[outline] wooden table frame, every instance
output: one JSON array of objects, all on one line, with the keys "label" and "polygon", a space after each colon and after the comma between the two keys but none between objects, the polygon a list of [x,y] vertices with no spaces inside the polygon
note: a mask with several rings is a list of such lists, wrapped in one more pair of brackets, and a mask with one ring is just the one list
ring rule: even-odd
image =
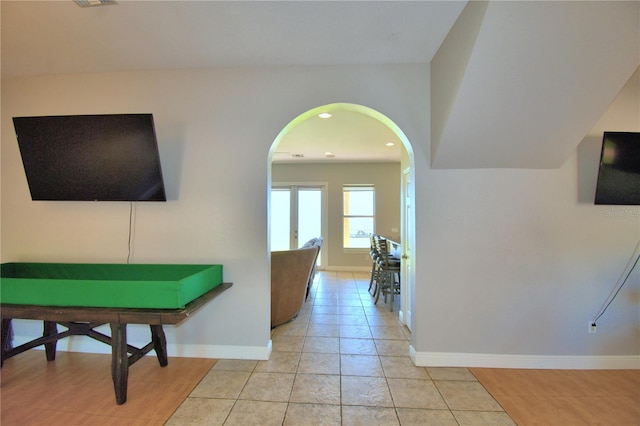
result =
[{"label": "wooden table frame", "polygon": [[[58,340],[73,335],[84,335],[110,345],[112,349],[112,357],[111,370],[117,405],[125,404],[127,396],[128,367],[154,349],[161,367],[168,365],[165,334],[162,325],[177,325],[205,304],[232,286],[232,283],[222,283],[188,304],[182,309],[144,309],[122,308],[68,307],[59,307],[32,305],[0,304],[0,315],[2,319],[0,339],[0,367],[7,359],[40,345],[44,345],[47,361],[55,361],[56,345]],[[10,332],[12,319],[30,319],[43,321],[43,336],[16,347],[11,347],[11,339]],[[141,349],[127,344],[126,324],[149,324],[151,331],[151,341]],[[112,331],[110,337],[93,329],[108,322]],[[64,326],[68,329],[59,333],[56,324]]]}]

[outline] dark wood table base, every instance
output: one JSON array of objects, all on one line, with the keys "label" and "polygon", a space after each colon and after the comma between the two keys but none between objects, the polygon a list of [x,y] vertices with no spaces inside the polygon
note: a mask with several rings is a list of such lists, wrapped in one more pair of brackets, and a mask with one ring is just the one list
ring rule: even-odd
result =
[{"label": "dark wood table base", "polygon": [[[7,359],[38,346],[44,345],[47,361],[55,361],[57,340],[74,335],[84,335],[109,345],[112,349],[112,357],[111,370],[117,405],[125,404],[127,397],[128,368],[151,351],[155,350],[160,366],[163,367],[168,365],[165,335],[162,324],[176,325],[191,315],[200,307],[233,285],[229,283],[223,283],[191,302],[183,309],[154,309],[108,308],[57,307],[31,305],[16,305],[4,304],[0,305],[0,313],[2,317],[0,339],[0,367]],[[16,347],[12,346],[11,319],[34,319],[43,321],[43,336]],[[127,344],[127,327],[128,323],[137,324],[149,324],[151,333],[151,341],[142,348]],[[104,324],[110,324],[111,336],[100,333],[94,329]],[[67,329],[59,333],[57,325],[63,325]]]},{"label": "dark wood table base", "polygon": [[[5,360],[37,346],[44,345],[47,361],[54,361],[56,354],[56,345],[58,340],[74,335],[82,335],[87,336],[111,346],[112,350],[112,363],[111,368],[117,404],[122,404],[126,402],[127,390],[128,368],[152,350],[155,350],[160,366],[164,367],[168,365],[165,334],[162,325],[150,325],[151,333],[151,342],[141,348],[127,344],[126,324],[110,323],[112,337],[107,336],[93,329],[104,324],[96,323],[61,322],[43,321],[44,325],[43,336],[14,348],[10,346],[10,341],[3,338],[1,354],[1,363]],[[11,328],[11,319],[2,319],[2,336],[8,336]],[[68,329],[59,333],[57,327],[58,323]]]}]

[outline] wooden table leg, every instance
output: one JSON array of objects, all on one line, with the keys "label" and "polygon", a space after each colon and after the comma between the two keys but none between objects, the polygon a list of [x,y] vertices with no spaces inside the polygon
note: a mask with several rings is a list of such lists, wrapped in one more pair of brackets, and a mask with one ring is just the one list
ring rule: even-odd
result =
[{"label": "wooden table leg", "polygon": [[[47,361],[55,361],[57,340],[44,344]],[[56,322],[47,321],[43,321],[44,325],[43,326],[44,330],[43,332],[43,336],[46,337],[54,335],[58,333],[57,324]]]},{"label": "wooden table leg", "polygon": [[6,318],[1,320],[0,345],[0,366],[2,366],[5,359],[6,351],[10,350],[12,346],[12,336],[11,318]]},{"label": "wooden table leg", "polygon": [[166,348],[166,338],[163,329],[162,325],[150,325],[152,337],[152,340],[154,347],[160,366],[164,367],[168,365],[168,360]]},{"label": "wooden table leg", "polygon": [[127,393],[128,369],[129,365],[127,347],[126,328],[127,324],[115,323],[111,323],[112,353],[112,375],[116,397],[116,401],[118,405],[126,403]]}]

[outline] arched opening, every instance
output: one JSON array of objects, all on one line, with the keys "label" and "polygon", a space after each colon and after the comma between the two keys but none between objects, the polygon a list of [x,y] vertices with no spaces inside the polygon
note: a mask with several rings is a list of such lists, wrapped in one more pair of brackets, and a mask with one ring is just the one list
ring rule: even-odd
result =
[{"label": "arched opening", "polygon": [[[397,160],[400,164],[397,191],[400,196],[400,202],[398,215],[400,226],[398,233],[402,248],[402,285],[399,316],[401,320],[410,330],[414,329],[411,313],[413,309],[415,274],[413,249],[415,244],[414,198],[415,200],[414,157],[413,150],[409,141],[404,133],[392,120],[376,110],[360,105],[348,103],[334,103],[316,107],[304,112],[290,121],[281,131],[275,139],[269,151],[268,160],[268,195],[267,200],[268,230],[267,240],[270,248],[272,243],[271,227],[273,218],[271,212],[273,176],[273,164],[276,156],[282,154],[279,150],[279,146],[291,136],[299,126],[322,113],[338,114],[344,111],[360,114],[378,126],[383,126],[386,131],[394,135],[395,139],[400,142],[400,154]],[[313,163],[317,165],[341,160],[330,157],[330,153],[325,153],[328,159],[315,158]],[[342,209],[341,205],[329,205],[329,210]],[[329,268],[333,266],[323,258],[324,266]],[[361,158],[355,161],[364,164],[368,164]],[[299,155],[295,152],[289,152],[291,156]],[[341,143],[348,144],[349,140],[345,140]],[[371,163],[378,161],[374,158]]]}]

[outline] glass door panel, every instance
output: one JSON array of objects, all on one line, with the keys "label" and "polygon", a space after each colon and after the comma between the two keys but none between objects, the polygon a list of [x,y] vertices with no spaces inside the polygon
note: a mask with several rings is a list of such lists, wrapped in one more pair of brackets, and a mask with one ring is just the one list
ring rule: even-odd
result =
[{"label": "glass door panel", "polygon": [[[286,250],[300,247],[313,238],[322,236],[323,222],[323,186],[278,185],[274,183],[271,192],[271,251]],[[318,265],[320,265],[322,256],[318,256]]]},{"label": "glass door panel", "polygon": [[322,209],[322,191],[318,188],[298,188],[298,247],[300,247],[305,243],[311,239],[322,235],[321,228],[322,223],[321,219]]},{"label": "glass door panel", "polygon": [[288,250],[290,247],[290,242],[292,238],[291,227],[291,191],[287,188],[275,188],[271,190],[271,224],[270,228],[271,246],[271,251]]}]

